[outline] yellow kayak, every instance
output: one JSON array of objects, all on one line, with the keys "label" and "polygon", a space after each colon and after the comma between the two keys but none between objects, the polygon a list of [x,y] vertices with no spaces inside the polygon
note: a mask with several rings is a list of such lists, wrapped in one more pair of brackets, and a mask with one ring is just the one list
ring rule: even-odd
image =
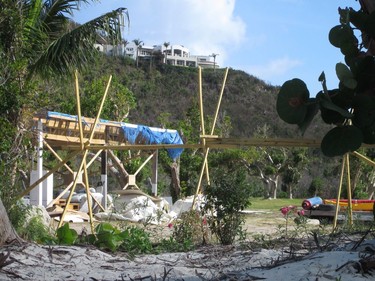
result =
[{"label": "yellow kayak", "polygon": [[[352,205],[352,210],[355,211],[373,211],[374,205],[375,200],[351,199]],[[340,199],[339,201],[339,205],[341,210],[348,208],[348,200],[346,199]],[[335,199],[324,199],[324,204],[329,204],[336,205],[337,200]]]}]

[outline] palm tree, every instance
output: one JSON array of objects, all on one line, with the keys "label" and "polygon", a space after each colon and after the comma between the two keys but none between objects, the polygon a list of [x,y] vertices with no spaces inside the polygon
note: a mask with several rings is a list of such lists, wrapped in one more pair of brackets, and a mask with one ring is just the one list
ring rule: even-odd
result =
[{"label": "palm tree", "polygon": [[[0,0],[0,101],[0,122],[2,129],[0,133],[0,154],[5,165],[0,165],[0,173],[7,176],[0,179],[1,192],[5,208],[0,203],[0,217],[6,216],[5,211],[9,206],[11,195],[18,195],[16,186],[19,161],[27,159],[21,159],[25,144],[23,140],[27,130],[26,122],[31,119],[24,117],[34,114],[30,102],[36,100],[38,91],[37,85],[38,79],[51,78],[55,75],[67,75],[72,74],[73,70],[83,68],[93,59],[97,51],[93,45],[100,36],[115,45],[121,42],[122,30],[129,21],[129,17],[126,8],[120,8],[96,18],[82,25],[75,24],[70,18],[82,3],[96,2],[94,0],[22,0],[14,1]],[[0,228],[9,228],[5,222],[0,219]]]},{"label": "palm tree", "polygon": [[[6,18],[0,21],[0,26],[3,31],[1,35],[6,36],[7,41],[0,41],[0,48],[6,53],[10,53],[12,49],[17,51],[17,55],[26,54],[28,61],[27,70],[32,74],[37,73],[42,74],[59,73],[57,74],[66,73],[76,68],[80,68],[86,65],[96,50],[94,44],[99,36],[104,38],[112,44],[118,44],[121,40],[121,31],[124,25],[124,16],[129,20],[128,14],[126,8],[120,8],[92,20],[82,25],[75,24],[66,16],[72,16],[74,11],[78,9],[81,2],[89,3],[96,0],[85,0],[81,1],[75,0],[58,0],[10,1],[2,0],[8,7],[0,8],[1,16]],[[14,14],[18,14],[20,22],[18,23],[13,22],[13,25],[17,24],[17,26],[6,26],[9,20],[9,12],[6,8],[10,8]]]},{"label": "palm tree", "polygon": [[126,56],[126,47],[129,43],[129,41],[125,39],[125,40],[122,41],[123,51],[123,55]]},{"label": "palm tree", "polygon": [[142,41],[139,39],[134,39],[133,42],[136,46],[136,65],[138,68],[138,59],[139,51],[139,47],[143,45],[143,41]]},{"label": "palm tree", "polygon": [[170,42],[164,42],[164,44],[163,44],[165,48],[165,52],[164,50],[165,54],[165,62],[167,65],[167,52],[168,54],[167,50],[168,46],[169,48]]},{"label": "palm tree", "polygon": [[209,56],[212,56],[214,59],[214,72],[216,68],[216,56],[220,55],[219,54],[211,53],[213,54]]}]

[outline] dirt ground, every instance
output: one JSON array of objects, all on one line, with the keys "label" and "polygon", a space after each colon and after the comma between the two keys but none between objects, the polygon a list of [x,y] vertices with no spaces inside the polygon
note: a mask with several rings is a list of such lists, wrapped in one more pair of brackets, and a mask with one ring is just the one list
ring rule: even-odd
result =
[{"label": "dirt ground", "polygon": [[[243,230],[247,235],[248,237],[260,235],[271,235],[275,234],[279,231],[285,227],[285,219],[279,211],[261,210],[252,210],[250,211],[244,211],[245,221],[243,226]],[[159,225],[144,225],[140,223],[134,223],[123,221],[111,222],[119,226],[119,227],[130,224],[139,226],[144,228],[151,233],[151,236],[163,237],[167,237],[173,233],[173,227],[169,227],[167,223],[163,223]],[[91,227],[89,222],[84,222],[82,223],[70,223],[70,228],[75,229],[79,235],[82,231],[88,234],[91,233]],[[58,222],[53,220],[51,227],[55,229],[57,228]],[[289,224],[293,226],[294,224],[290,218]],[[95,221],[94,226],[101,222],[99,221]]]},{"label": "dirt ground", "polygon": [[279,229],[285,225],[285,218],[279,212],[260,210],[258,211],[254,210],[250,212],[246,212],[245,216],[245,220],[244,229],[249,235],[264,234],[272,234],[276,233]]}]

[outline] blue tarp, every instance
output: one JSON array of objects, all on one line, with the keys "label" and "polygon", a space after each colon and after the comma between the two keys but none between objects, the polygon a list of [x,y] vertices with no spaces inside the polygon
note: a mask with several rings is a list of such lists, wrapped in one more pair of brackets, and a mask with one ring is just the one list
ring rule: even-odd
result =
[{"label": "blue tarp", "polygon": [[[150,127],[141,125],[131,126],[128,124],[123,124],[122,127],[124,134],[125,138],[132,144],[184,144],[179,134],[176,130],[172,130],[155,128]],[[167,149],[169,155],[172,159],[176,159],[182,153],[183,149],[177,148],[179,149]]]},{"label": "blue tarp", "polygon": [[[108,122],[120,124],[126,140],[131,144],[184,144],[178,132],[175,130],[166,129],[150,127],[142,125],[137,125],[121,122],[117,122],[100,119],[100,122],[104,123]],[[71,115],[63,113],[48,111],[47,118],[59,116],[72,118],[78,121],[78,117],[75,115]],[[173,160],[179,157],[183,150],[182,148],[174,148],[170,149],[167,149],[168,154]],[[83,123],[84,121],[84,117],[82,117]]]}]

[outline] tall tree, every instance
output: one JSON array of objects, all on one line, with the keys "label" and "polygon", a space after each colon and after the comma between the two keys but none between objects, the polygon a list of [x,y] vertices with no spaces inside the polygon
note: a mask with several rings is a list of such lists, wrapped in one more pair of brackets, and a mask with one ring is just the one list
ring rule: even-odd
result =
[{"label": "tall tree", "polygon": [[[250,175],[257,176],[264,184],[264,197],[268,198],[277,199],[277,191],[281,182],[280,179],[284,168],[287,161],[287,157],[288,151],[284,148],[262,147],[257,147],[255,148],[250,148],[241,156],[241,160],[247,169]],[[270,128],[267,124],[258,128],[254,135],[259,138],[265,138],[269,137],[269,130]]]},{"label": "tall tree", "polygon": [[168,50],[169,45],[170,47],[170,42],[164,42],[163,44],[165,48],[164,52],[165,54],[165,64],[167,64],[167,60]]},{"label": "tall tree", "polygon": [[[0,179],[0,200],[3,200],[5,208],[0,208],[0,218],[7,215],[3,213],[14,201],[15,196],[22,186],[22,181],[18,180],[20,174],[19,167],[29,158],[25,149],[30,143],[26,139],[29,124],[34,111],[39,108],[38,102],[45,98],[38,88],[38,80],[51,78],[57,75],[61,77],[69,75],[76,69],[84,68],[94,58],[97,51],[94,47],[97,38],[102,36],[115,45],[121,42],[122,32],[121,31],[129,20],[127,9],[120,8],[101,16],[81,25],[76,24],[70,19],[74,11],[78,10],[81,4],[95,2],[95,0],[22,0],[16,1],[0,0],[0,98],[2,102],[0,106],[0,122],[1,126],[0,137],[3,141],[0,145],[1,165],[0,164],[1,174],[7,176]],[[5,233],[13,233],[6,230],[9,226],[1,220],[0,229],[5,229]],[[8,239],[3,237],[2,242]]]},{"label": "tall tree", "polygon": [[143,45],[143,41],[142,41],[139,39],[134,39],[133,42],[136,46],[136,65],[138,68],[139,54],[139,47]]},{"label": "tall tree", "polygon": [[302,176],[302,172],[305,165],[308,161],[306,154],[307,154],[307,148],[294,148],[289,150],[288,157],[283,169],[283,173],[282,177],[283,183],[286,187],[289,199],[293,199],[293,190],[296,185],[300,180]]}]

